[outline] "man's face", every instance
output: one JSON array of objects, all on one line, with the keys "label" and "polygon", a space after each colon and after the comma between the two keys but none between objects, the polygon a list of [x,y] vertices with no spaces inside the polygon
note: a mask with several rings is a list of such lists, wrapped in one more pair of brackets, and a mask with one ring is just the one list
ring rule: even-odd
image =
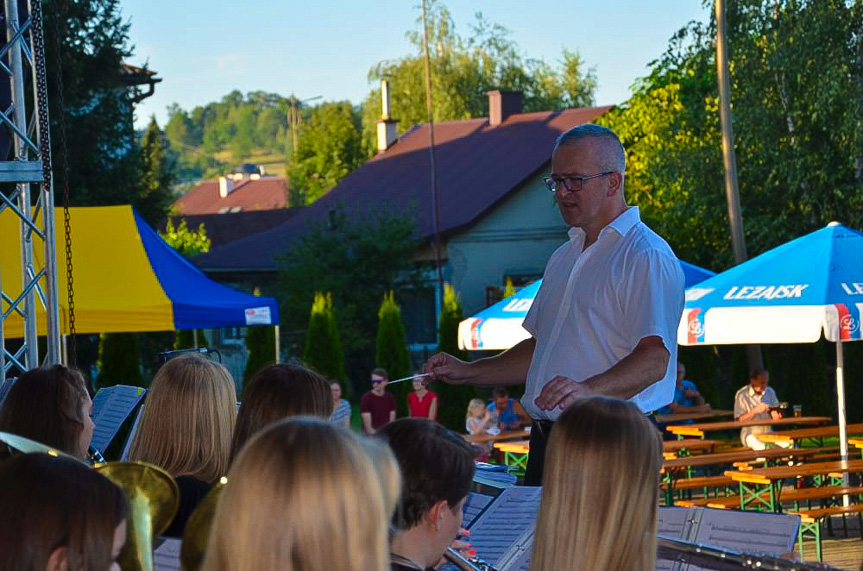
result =
[{"label": "man's face", "polygon": [[378,394],[382,394],[384,391],[387,383],[386,379],[378,375],[372,375],[371,378],[372,387],[372,391]]},{"label": "man's face", "polygon": [[[611,202],[607,193],[608,177],[600,177],[583,181],[582,189],[578,191],[569,191],[564,188],[556,192],[557,203],[563,219],[570,226],[584,229],[592,226],[604,219],[603,213]],[[558,146],[552,154],[552,177],[580,176],[592,176],[603,171],[596,158],[595,143],[588,139],[579,141],[573,145]]]},{"label": "man's face", "polygon": [[495,396],[494,399],[495,406],[495,410],[499,412],[505,410],[508,405],[508,396]]},{"label": "man's face", "polygon": [[331,386],[331,391],[333,400],[336,401],[340,399],[342,393],[340,385],[337,383],[332,383]]},{"label": "man's face", "polygon": [[680,384],[684,379],[686,374],[686,370],[684,366],[682,364],[678,364],[677,369],[677,374],[676,379],[678,384]]},{"label": "man's face", "polygon": [[769,374],[765,372],[750,380],[750,383],[754,391],[759,394],[763,393],[768,384],[769,380]]}]

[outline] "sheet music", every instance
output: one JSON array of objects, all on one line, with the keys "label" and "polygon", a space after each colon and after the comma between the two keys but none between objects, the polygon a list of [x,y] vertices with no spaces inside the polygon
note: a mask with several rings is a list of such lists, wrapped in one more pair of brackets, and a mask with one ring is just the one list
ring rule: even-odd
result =
[{"label": "sheet music", "polygon": [[679,507],[659,507],[658,522],[657,528],[658,534],[675,539],[686,539],[687,523],[692,517],[692,509]]},{"label": "sheet music", "polygon": [[470,492],[467,500],[464,506],[463,513],[463,527],[469,528],[477,517],[483,510],[487,506],[494,500],[493,496],[488,495],[475,492]]},{"label": "sheet music", "polygon": [[2,403],[12,386],[17,380],[17,377],[7,377],[4,382],[0,388],[0,405]]},{"label": "sheet music", "polygon": [[743,552],[776,555],[792,551],[794,546],[800,521],[799,516],[746,511],[701,508],[703,513],[694,541],[701,544],[711,545]]},{"label": "sheet music", "polygon": [[120,461],[128,461],[128,456],[131,444],[137,432],[143,413],[145,406],[142,404],[139,408],[136,417],[123,448],[120,458]]},{"label": "sheet music", "polygon": [[93,400],[93,418],[95,427],[91,444],[103,454],[122,424],[143,397],[146,391],[139,387],[117,385],[111,387],[103,388],[98,391]]},{"label": "sheet music", "polygon": [[180,562],[181,540],[173,538],[161,538],[162,543],[153,551],[153,563],[155,571],[180,571],[181,567]]},{"label": "sheet music", "polygon": [[[477,519],[470,528],[471,533],[470,542],[480,558],[495,566],[509,553],[514,549],[528,550],[528,558],[532,543],[532,533],[536,522],[541,496],[542,487],[511,487],[503,491],[495,500]],[[531,540],[529,546],[521,543],[529,531]],[[502,567],[499,571],[507,571]]]}]

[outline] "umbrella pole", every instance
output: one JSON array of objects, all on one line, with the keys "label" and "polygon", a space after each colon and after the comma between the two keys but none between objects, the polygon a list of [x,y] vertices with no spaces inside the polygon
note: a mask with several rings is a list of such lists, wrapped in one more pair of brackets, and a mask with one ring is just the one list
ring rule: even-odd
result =
[{"label": "umbrella pole", "polygon": [[275,340],[274,338],[275,350],[275,363],[279,365],[281,361],[280,358],[280,329],[279,325],[274,325],[274,332]]},{"label": "umbrella pole", "polygon": [[[845,397],[844,376],[844,359],[842,343],[840,339],[836,340],[836,382],[839,426],[840,448],[841,457],[843,461],[848,461],[847,425]],[[850,481],[846,472],[843,477],[843,485],[848,486]],[[849,498],[846,494],[843,498],[843,505],[847,507],[849,504]]]}]

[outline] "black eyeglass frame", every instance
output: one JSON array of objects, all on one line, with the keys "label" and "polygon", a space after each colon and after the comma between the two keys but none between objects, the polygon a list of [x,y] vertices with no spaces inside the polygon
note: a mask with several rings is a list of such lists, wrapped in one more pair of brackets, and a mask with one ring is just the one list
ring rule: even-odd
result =
[{"label": "black eyeglass frame", "polygon": [[[548,190],[553,193],[557,192],[561,183],[568,192],[578,192],[582,190],[584,181],[602,177],[615,173],[617,171],[607,171],[598,174],[587,176],[577,176],[555,177],[554,176],[544,177],[543,180]],[[578,181],[577,185],[571,185],[569,181]]]}]

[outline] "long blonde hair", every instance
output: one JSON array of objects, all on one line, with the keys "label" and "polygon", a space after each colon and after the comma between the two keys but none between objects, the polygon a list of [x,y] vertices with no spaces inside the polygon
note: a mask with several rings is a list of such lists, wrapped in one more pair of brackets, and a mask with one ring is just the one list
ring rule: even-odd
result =
[{"label": "long blonde hair", "polygon": [[149,462],[164,469],[173,476],[190,476],[212,483],[227,472],[232,437],[236,419],[236,395],[233,381],[228,371],[221,365],[192,353],[171,359],[159,369],[152,382],[138,430],[129,452],[129,460]]},{"label": "long blonde hair", "polygon": [[562,412],[550,435],[543,477],[544,489],[537,523],[531,567],[532,571],[624,569],[628,571],[652,571],[655,566],[659,475],[662,459],[662,445],[658,430],[632,403],[615,399],[597,397],[576,402]]},{"label": "long blonde hair", "polygon": [[[273,425],[255,436],[243,449],[230,470],[226,487],[215,516],[203,570],[246,571],[336,569],[343,571],[385,571],[389,569],[387,527],[389,511],[397,494],[398,474],[392,454],[382,447],[370,448],[348,430],[318,419],[294,418]],[[374,462],[387,457],[385,473],[378,473]]]}]

